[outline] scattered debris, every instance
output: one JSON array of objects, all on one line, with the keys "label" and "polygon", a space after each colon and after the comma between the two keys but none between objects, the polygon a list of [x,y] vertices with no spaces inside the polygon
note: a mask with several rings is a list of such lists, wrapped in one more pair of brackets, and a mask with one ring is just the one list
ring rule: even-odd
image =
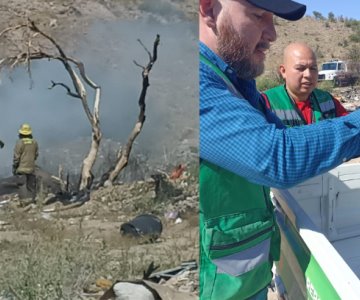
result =
[{"label": "scattered debris", "polygon": [[0,219],[0,226],[3,226],[10,225],[10,222],[5,221],[1,221]]},{"label": "scattered debris", "polygon": [[0,201],[0,207],[2,207],[10,202],[10,200],[8,199],[6,200],[4,200]]},{"label": "scattered debris", "polygon": [[185,165],[181,164],[180,164],[171,172],[170,179],[174,180],[180,178],[183,173],[185,169]]},{"label": "scattered debris", "polygon": [[[157,244],[143,243],[134,240],[134,253],[140,253],[147,250],[159,262],[158,254],[164,256],[163,250],[158,250],[162,247],[172,249],[172,239],[177,238],[175,245],[187,245],[186,250],[180,249],[176,250],[186,259],[190,259],[197,250],[197,235],[192,233],[188,234],[187,229],[197,227],[196,218],[198,211],[198,185],[197,174],[190,174],[186,177],[182,176],[172,181],[165,171],[163,173],[159,172],[152,178],[128,182],[120,182],[110,187],[103,187],[82,193],[71,192],[61,187],[61,183],[58,179],[51,176],[46,176],[54,187],[45,184],[39,193],[36,204],[23,205],[28,198],[21,198],[19,189],[20,185],[16,182],[10,185],[13,193],[2,195],[0,201],[0,216],[4,223],[0,223],[0,229],[4,238],[8,237],[8,232],[18,231],[18,228],[31,228],[51,224],[70,231],[78,228],[99,236],[99,242],[108,240],[108,236],[114,235],[114,237],[119,235],[117,229],[121,224],[134,222],[145,213],[155,219],[159,227],[156,232],[151,238]],[[197,270],[185,270],[166,278],[166,269],[159,283],[153,282],[155,277],[141,280],[158,292],[159,299],[184,300],[197,299],[198,287]],[[100,298],[105,289],[109,289],[113,283],[111,271],[106,266],[105,278],[112,283],[85,283],[81,288],[80,294],[82,299],[96,300]],[[115,254],[109,264],[116,267],[119,257],[116,251],[122,251],[115,246]],[[161,257],[165,265],[172,267],[167,258]],[[186,227],[185,237],[176,235],[182,231]],[[195,246],[192,251],[189,241]],[[162,170],[168,170],[167,166],[162,166]],[[12,218],[14,214],[19,215],[17,219]],[[165,235],[161,239],[157,239],[161,234]],[[146,225],[146,230],[150,229],[150,225]],[[5,179],[5,186],[10,182]],[[165,221],[164,228],[160,221]],[[134,230],[139,236],[138,228]],[[175,222],[179,225],[172,226]],[[127,280],[127,276],[121,279]]]},{"label": "scattered debris", "polygon": [[95,285],[101,289],[103,290],[106,289],[110,288],[112,286],[112,282],[110,280],[102,278],[101,278],[97,280],[96,281]]},{"label": "scattered debris", "polygon": [[349,87],[335,88],[332,93],[336,99],[340,101],[347,111],[351,112],[356,110],[359,109],[360,105],[360,87],[358,86],[352,86],[354,87]]},{"label": "scattered debris", "polygon": [[44,205],[48,205],[54,203],[58,201],[62,203],[64,205],[68,205],[77,203],[81,205],[90,200],[90,190],[85,189],[78,192],[72,191],[74,192],[64,192],[62,191],[57,193],[53,196],[47,199],[47,200]]},{"label": "scattered debris", "polygon": [[165,213],[164,216],[166,219],[171,220],[176,220],[178,218],[179,214],[179,212],[177,211],[169,211]]},{"label": "scattered debris", "polygon": [[[152,273],[149,277],[148,275],[148,279],[157,283],[166,281],[173,277],[178,276],[186,272],[187,271],[197,270],[198,266],[195,260],[190,260],[192,261],[188,261],[182,262],[180,266],[174,268],[161,271],[154,273]],[[150,268],[152,264],[148,267]]]},{"label": "scattered debris", "polygon": [[123,234],[130,235],[134,237],[149,237],[152,242],[159,238],[162,232],[163,227],[160,219],[154,215],[148,214],[144,214],[136,217],[132,220],[128,222],[122,224],[119,231]]},{"label": "scattered debris", "polygon": [[[184,262],[178,267],[154,273],[152,272],[159,267],[155,267],[153,262],[149,265],[148,270],[144,272],[144,276],[141,280],[123,281],[116,281],[100,298],[100,300],[104,300],[113,299],[118,300],[127,299],[150,300],[188,300],[197,299],[196,295],[193,295],[194,288],[189,287],[188,277],[191,271],[197,272],[197,264],[195,260]],[[98,280],[99,284],[96,286],[109,286],[109,281],[105,280]],[[177,290],[174,286],[179,284],[180,281],[182,283]],[[173,284],[165,284],[171,280]]]}]

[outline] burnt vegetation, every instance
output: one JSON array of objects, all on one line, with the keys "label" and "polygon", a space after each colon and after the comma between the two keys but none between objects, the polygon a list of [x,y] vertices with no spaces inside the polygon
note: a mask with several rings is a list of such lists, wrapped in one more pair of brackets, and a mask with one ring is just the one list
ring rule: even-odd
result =
[{"label": "burnt vegetation", "polygon": [[[61,197],[73,197],[75,193],[78,198],[88,196],[91,189],[95,188],[94,177],[92,170],[97,158],[102,137],[102,132],[100,126],[101,118],[99,108],[101,101],[101,86],[92,80],[87,72],[84,64],[80,59],[69,56],[59,42],[31,19],[27,19],[26,22],[9,27],[0,32],[0,38],[5,38],[10,35],[17,35],[22,37],[13,50],[11,55],[0,59],[0,71],[10,71],[17,67],[24,67],[29,76],[30,84],[33,85],[32,70],[32,62],[38,60],[59,61],[70,79],[73,86],[51,80],[49,89],[57,88],[63,88],[68,96],[80,102],[91,128],[91,143],[88,151],[82,161],[80,176],[77,184],[69,184],[68,180],[69,176],[65,178],[60,178],[62,190],[61,191]],[[139,44],[145,51],[148,57],[148,63],[144,66],[134,60],[134,64],[141,69],[142,79],[142,87],[138,100],[139,112],[133,128],[129,134],[127,141],[124,146],[117,150],[117,157],[111,164],[110,168],[105,172],[100,177],[97,181],[96,187],[112,185],[120,173],[127,166],[134,142],[142,130],[146,117],[146,96],[149,85],[149,75],[157,59],[157,51],[160,41],[160,36],[157,35],[153,44],[152,51],[149,51],[139,38],[138,40]],[[93,99],[89,99],[89,90],[92,90]],[[74,191],[69,191],[69,186],[75,186]]]}]

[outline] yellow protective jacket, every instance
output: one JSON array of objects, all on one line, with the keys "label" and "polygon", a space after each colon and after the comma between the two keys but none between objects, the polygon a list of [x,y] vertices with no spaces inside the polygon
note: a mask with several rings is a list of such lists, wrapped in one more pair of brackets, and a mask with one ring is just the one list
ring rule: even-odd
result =
[{"label": "yellow protective jacket", "polygon": [[35,167],[35,161],[38,156],[38,145],[36,141],[32,138],[22,138],[17,141],[14,150],[13,164],[13,168],[16,173],[29,174],[34,173]]}]

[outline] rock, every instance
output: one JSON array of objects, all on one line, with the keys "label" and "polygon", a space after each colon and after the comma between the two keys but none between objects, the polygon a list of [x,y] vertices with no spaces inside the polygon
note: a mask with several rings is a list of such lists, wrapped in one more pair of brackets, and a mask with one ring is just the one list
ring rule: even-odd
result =
[{"label": "rock", "polygon": [[156,290],[162,299],[167,300],[193,300],[198,299],[198,297],[189,293],[186,293],[178,291],[169,286],[157,284],[149,281],[146,281],[147,284]]},{"label": "rock", "polygon": [[51,19],[49,23],[49,27],[57,27],[57,19]]}]

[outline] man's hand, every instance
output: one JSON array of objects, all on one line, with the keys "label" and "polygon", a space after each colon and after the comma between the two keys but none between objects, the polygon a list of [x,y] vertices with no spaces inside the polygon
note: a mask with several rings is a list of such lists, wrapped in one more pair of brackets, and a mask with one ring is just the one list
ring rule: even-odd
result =
[{"label": "man's hand", "polygon": [[0,140],[0,148],[3,148],[5,144]]}]

